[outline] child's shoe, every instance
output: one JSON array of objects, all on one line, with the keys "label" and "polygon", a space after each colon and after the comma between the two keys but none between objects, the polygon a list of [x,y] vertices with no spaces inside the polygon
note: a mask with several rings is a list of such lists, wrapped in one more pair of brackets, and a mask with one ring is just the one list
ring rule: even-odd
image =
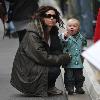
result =
[{"label": "child's shoe", "polygon": [[85,92],[81,87],[80,88],[76,88],[75,93],[80,94],[84,94]]},{"label": "child's shoe", "polygon": [[68,95],[73,95],[74,91],[74,87],[70,87],[69,89],[69,87],[65,89],[68,91]]},{"label": "child's shoe", "polygon": [[73,95],[74,91],[74,89],[70,89],[69,91],[68,89],[68,95]]}]

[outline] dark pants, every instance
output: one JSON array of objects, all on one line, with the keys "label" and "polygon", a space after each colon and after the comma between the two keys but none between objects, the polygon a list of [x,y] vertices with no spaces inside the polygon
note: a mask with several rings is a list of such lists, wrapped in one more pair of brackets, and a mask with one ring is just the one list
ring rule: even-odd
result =
[{"label": "dark pants", "polygon": [[55,85],[56,80],[60,74],[61,70],[60,71],[60,67],[50,67],[48,73],[48,88],[54,87]]},{"label": "dark pants", "polygon": [[26,33],[26,32],[25,28],[24,30],[17,31],[19,40],[19,42],[20,44],[23,39]]},{"label": "dark pants", "polygon": [[76,88],[83,87],[83,83],[85,79],[85,77],[83,75],[83,69],[81,68],[65,68],[64,79],[64,81],[66,89],[70,88],[74,88],[74,85]]}]

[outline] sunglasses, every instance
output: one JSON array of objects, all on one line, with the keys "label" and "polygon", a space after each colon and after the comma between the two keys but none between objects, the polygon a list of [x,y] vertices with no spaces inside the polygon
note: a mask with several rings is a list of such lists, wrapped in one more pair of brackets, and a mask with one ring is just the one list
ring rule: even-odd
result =
[{"label": "sunglasses", "polygon": [[46,14],[45,13],[44,18],[51,18],[52,16],[53,19],[57,19],[58,18],[57,15]]}]

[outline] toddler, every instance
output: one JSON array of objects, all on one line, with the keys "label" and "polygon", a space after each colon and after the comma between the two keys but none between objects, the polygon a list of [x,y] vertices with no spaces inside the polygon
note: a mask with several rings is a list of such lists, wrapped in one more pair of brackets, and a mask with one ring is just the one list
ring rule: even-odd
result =
[{"label": "toddler", "polygon": [[[80,24],[79,20],[72,18],[68,20],[67,23],[67,30],[66,32],[61,34],[60,37],[61,38],[63,47],[63,51],[64,53],[69,52],[67,53],[71,54],[72,58],[70,63],[67,65],[63,65],[64,71],[65,69],[64,77],[64,81],[65,87],[68,92],[69,95],[71,95],[75,92],[79,94],[84,94],[85,92],[82,87],[83,87],[83,85],[85,78],[83,75],[83,59],[81,55],[81,53],[83,49],[83,47],[87,45],[87,41],[86,41],[85,37],[82,36],[80,32]],[[75,86],[76,90],[74,92],[74,88]]]}]

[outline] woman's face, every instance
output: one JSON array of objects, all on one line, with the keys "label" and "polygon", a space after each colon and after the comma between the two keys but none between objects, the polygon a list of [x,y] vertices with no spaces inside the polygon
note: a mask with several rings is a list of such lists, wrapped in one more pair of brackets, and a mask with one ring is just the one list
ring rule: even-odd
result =
[{"label": "woman's face", "polygon": [[55,26],[55,25],[57,21],[56,22],[57,17],[54,10],[50,10],[46,12],[44,16],[44,20],[43,18],[45,24],[49,27]]}]

